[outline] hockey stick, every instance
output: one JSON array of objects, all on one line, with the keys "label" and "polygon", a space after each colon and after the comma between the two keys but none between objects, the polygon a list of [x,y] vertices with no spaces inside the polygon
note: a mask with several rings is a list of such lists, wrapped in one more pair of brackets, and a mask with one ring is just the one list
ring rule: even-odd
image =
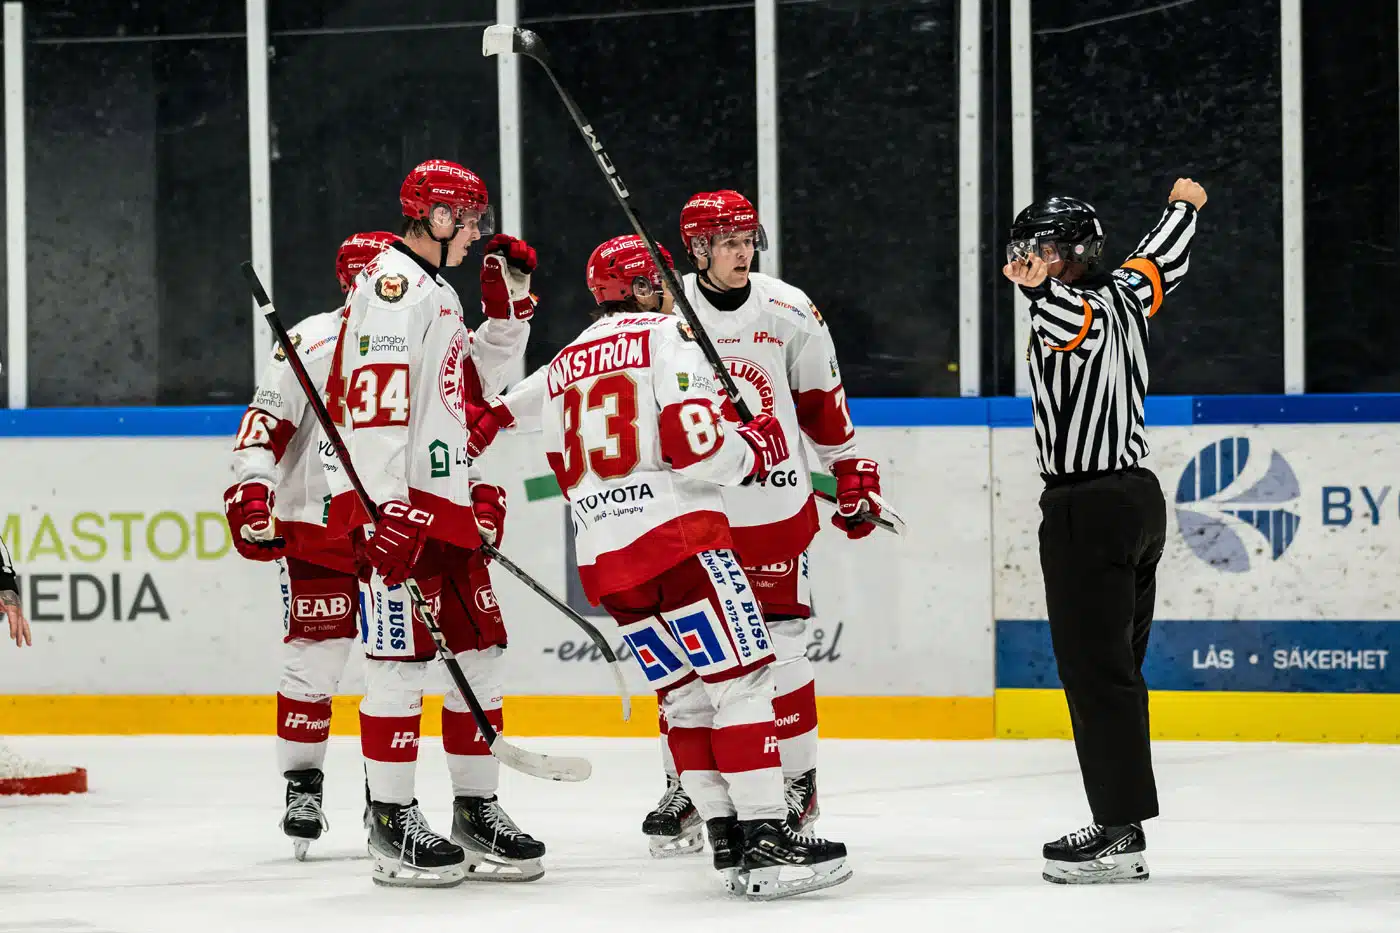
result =
[{"label": "hockey stick", "polygon": [[[447,669],[454,684],[467,704],[474,720],[492,755],[514,769],[535,777],[574,782],[586,780],[591,775],[591,764],[587,759],[544,755],[528,751],[511,744],[501,737],[489,721],[437,623],[436,617],[417,582],[411,577],[404,582],[413,604],[413,610],[424,622],[434,640],[439,658]],[[293,342],[255,271],[251,262],[244,262],[241,267],[257,304],[283,351],[309,404],[368,516],[377,523],[380,513],[377,504],[372,500],[354,468],[347,448],[308,373]]]},{"label": "hockey stick", "polygon": [[[701,349],[733,403],[741,421],[750,422],[754,418],[734,380],[685,295],[674,272],[661,256],[656,242],[647,231],[631,205],[629,192],[591,125],[553,71],[547,49],[539,36],[531,30],[506,24],[495,24],[484,29],[482,50],[485,57],[507,53],[521,54],[535,61],[545,72],[604,175],[635,233],[643,240],[649,254]],[[867,519],[888,530],[898,533],[896,526],[878,515],[865,515]]]},{"label": "hockey stick", "polygon": [[[622,663],[599,630],[535,579],[526,571],[511,560],[492,544],[482,540],[481,551],[500,563],[508,572],[581,628],[603,655],[614,677],[622,704],[624,721],[630,721],[631,710],[630,691],[626,684]],[[458,600],[465,607],[465,600],[458,590],[454,581],[449,581]]]},{"label": "hockey stick", "polygon": [[630,721],[631,711],[630,692],[623,672],[625,667],[603,634],[580,614],[533,578],[492,544],[483,541],[482,549],[519,580],[582,629],[590,640],[600,651],[608,663],[614,677],[622,703],[624,721]]}]

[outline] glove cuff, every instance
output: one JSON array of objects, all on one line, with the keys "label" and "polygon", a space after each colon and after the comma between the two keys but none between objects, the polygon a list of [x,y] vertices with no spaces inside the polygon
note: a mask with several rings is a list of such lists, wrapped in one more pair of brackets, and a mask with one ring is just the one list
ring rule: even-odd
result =
[{"label": "glove cuff", "polygon": [[878,479],[879,475],[879,466],[876,461],[866,458],[849,458],[834,462],[830,468],[833,475],[839,477],[849,475],[866,475],[873,476]]},{"label": "glove cuff", "polygon": [[516,423],[516,419],[514,415],[499,397],[488,401],[488,409],[500,429],[508,429],[514,427]]}]

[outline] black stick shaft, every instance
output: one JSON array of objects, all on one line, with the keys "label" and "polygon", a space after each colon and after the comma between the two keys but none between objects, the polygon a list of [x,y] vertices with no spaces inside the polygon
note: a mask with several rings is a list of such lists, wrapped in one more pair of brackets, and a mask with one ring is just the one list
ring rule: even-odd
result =
[{"label": "black stick shaft", "polygon": [[491,544],[483,542],[482,550],[498,562],[509,572],[581,628],[610,664],[618,660],[615,652],[600,631],[575,610],[538,582],[530,575]]}]

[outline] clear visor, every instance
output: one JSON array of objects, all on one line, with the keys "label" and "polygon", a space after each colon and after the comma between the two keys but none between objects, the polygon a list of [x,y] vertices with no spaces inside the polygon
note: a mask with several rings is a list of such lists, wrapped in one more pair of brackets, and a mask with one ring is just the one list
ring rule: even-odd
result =
[{"label": "clear visor", "polygon": [[466,205],[452,205],[441,203],[433,205],[429,217],[434,228],[444,226],[449,222],[458,230],[469,227],[473,228],[482,237],[490,236],[495,231],[493,207],[489,205],[483,210],[478,210]]},{"label": "clear visor", "polygon": [[746,247],[755,252],[768,250],[768,242],[764,228],[760,223],[756,228],[750,228],[739,230],[721,230],[693,237],[690,244],[692,254],[698,257],[710,258],[716,253],[725,251],[736,252]]},{"label": "clear visor", "polygon": [[649,275],[638,275],[632,281],[632,293],[637,298],[643,299],[658,295],[662,292],[662,280],[659,272],[654,271]]},{"label": "clear visor", "polygon": [[1009,241],[1006,248],[1007,262],[1027,262],[1031,256],[1039,256],[1046,264],[1052,264],[1060,260],[1069,258],[1061,254],[1060,245],[1052,240],[1041,238],[1027,238]]}]

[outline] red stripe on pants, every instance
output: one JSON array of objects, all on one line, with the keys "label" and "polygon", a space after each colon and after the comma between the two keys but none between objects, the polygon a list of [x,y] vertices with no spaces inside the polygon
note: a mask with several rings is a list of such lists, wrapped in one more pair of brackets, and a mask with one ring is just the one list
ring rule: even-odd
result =
[{"label": "red stripe on pants", "polygon": [[804,734],[817,727],[817,711],[814,682],[810,681],[790,693],[775,697],[773,704],[778,739],[790,739]]},{"label": "red stripe on pants", "polygon": [[403,763],[417,761],[421,714],[399,717],[376,717],[360,712],[362,754],[369,760],[382,762]]},{"label": "red stripe on pants", "polygon": [[672,727],[667,734],[668,744],[675,762],[678,775],[690,771],[718,771],[715,759],[712,737],[715,731],[709,728],[690,728]]},{"label": "red stripe on pants", "polygon": [[321,702],[311,702],[289,698],[279,693],[277,697],[277,736],[288,741],[311,744],[325,742],[329,737],[331,718],[331,703],[329,699]]},{"label": "red stripe on pants", "polygon": [[[442,733],[444,750],[447,754],[464,755],[490,755],[489,747],[483,738],[470,712],[458,712],[444,707],[442,711]],[[483,710],[487,719],[498,734],[503,732],[503,712],[500,708]]]},{"label": "red stripe on pants", "polygon": [[711,744],[717,768],[722,774],[729,774],[781,767],[781,761],[775,728],[772,721],[732,726],[714,730]]}]

